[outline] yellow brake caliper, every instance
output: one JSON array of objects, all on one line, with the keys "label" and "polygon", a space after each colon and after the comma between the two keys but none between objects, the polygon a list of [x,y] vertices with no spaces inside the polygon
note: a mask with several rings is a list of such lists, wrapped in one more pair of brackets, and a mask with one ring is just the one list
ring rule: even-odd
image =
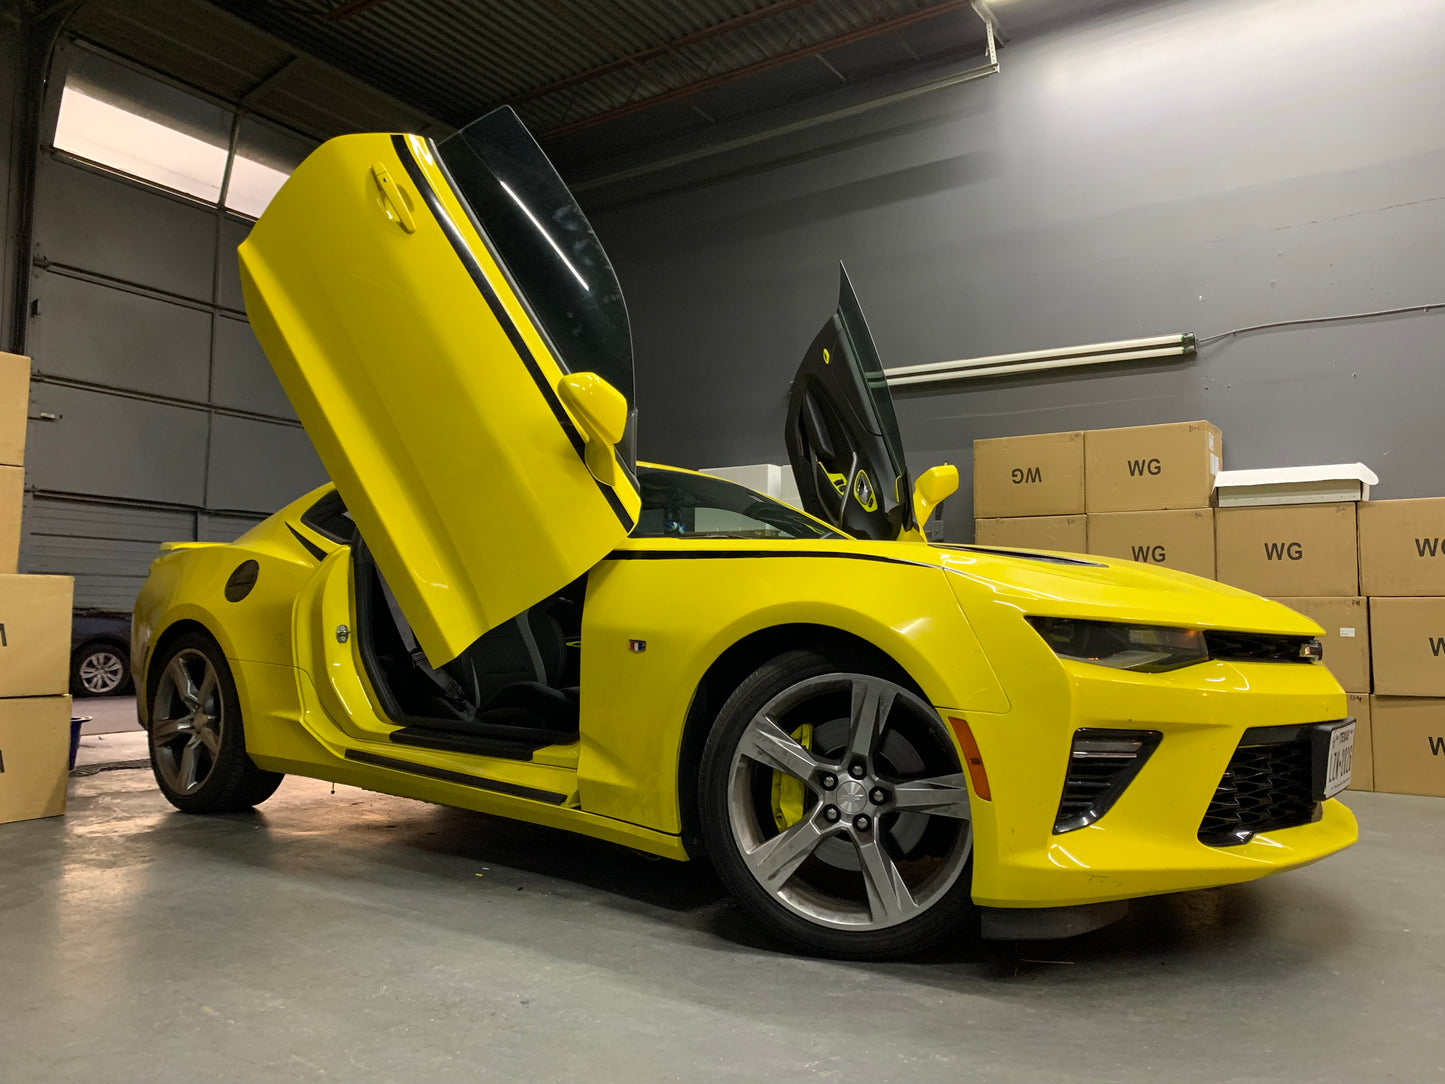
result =
[{"label": "yellow brake caliper", "polygon": [[[775,769],[772,780],[772,810],[780,832],[803,820],[807,789],[804,782]],[[813,724],[804,724],[790,734],[792,738],[810,752],[812,748]]]}]

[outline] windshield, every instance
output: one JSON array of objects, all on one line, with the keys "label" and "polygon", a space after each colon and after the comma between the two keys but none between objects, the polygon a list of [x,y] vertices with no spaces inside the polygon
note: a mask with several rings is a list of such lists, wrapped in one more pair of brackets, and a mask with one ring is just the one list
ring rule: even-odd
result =
[{"label": "windshield", "polygon": [[833,539],[846,537],[806,515],[744,486],[709,476],[656,468],[642,468],[637,472],[642,496],[641,515],[631,537],[749,538],[768,539]]},{"label": "windshield", "polygon": [[591,226],[553,166],[510,107],[491,112],[436,145],[457,194],[469,205],[479,230],[488,239],[557,354],[564,370],[599,373],[635,407],[632,346],[627,310],[616,274]]}]

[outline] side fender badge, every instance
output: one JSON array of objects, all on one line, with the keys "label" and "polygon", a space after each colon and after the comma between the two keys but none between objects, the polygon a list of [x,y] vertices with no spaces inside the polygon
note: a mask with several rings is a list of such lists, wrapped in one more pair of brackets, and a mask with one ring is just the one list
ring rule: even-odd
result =
[{"label": "side fender badge", "polygon": [[644,640],[634,639],[629,639],[628,643],[629,651],[633,653],[641,653],[646,651],[648,643]]}]

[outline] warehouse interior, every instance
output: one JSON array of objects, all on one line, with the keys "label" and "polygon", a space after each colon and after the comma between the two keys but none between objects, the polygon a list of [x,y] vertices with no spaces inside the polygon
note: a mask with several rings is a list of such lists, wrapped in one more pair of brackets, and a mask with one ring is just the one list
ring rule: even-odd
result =
[{"label": "warehouse interior", "polygon": [[[1445,751],[1445,492],[1435,404],[1445,397],[1445,8],[1425,0],[605,0],[446,4],[417,0],[6,0],[0,4],[0,350],[0,1064],[32,1080],[917,1080],[1235,1081],[1426,1080],[1439,1073]],[[585,646],[570,715],[580,752],[540,763],[579,777],[562,809],[594,820],[583,828],[350,774],[305,770],[258,739],[248,769],[287,779],[266,804],[199,817],[169,798],[159,738],[166,620],[205,626],[205,590],[267,597],[295,710],[258,706],[262,662],[212,627],[231,719],[354,737],[301,657],[309,604],[361,662],[354,688],[397,724],[363,642],[364,584],[345,562],[370,553],[404,653],[453,696],[434,632],[386,561],[411,562],[395,505],[372,502],[366,460],[295,346],[257,263],[237,264],[243,242],[284,270],[291,251],[262,232],[289,174],[352,133],[402,133],[443,152],[497,108],[511,108],[583,211],[626,298],[629,423],[607,438],[642,501],[636,529],[574,566],[743,566],[747,561],[620,560],[646,537],[649,463],[730,478],[820,519],[825,550],[862,540],[817,605],[874,607],[876,640],[904,688],[931,716],[972,807],[973,911],[922,952],[833,951],[760,920],[722,861],[704,860],[710,751],[763,654],[724,654],[723,578],[663,580],[667,617],[610,619],[603,573],[591,572],[575,636]],[[942,624],[869,579],[890,559],[868,545],[935,547],[932,563],[1015,606],[1070,667],[1110,671],[1133,695],[1083,714],[1057,765],[1018,770],[1048,782],[1045,839],[1012,886],[1068,866],[1092,886],[1020,901],[980,885],[1008,844],[981,841],[1009,762],[987,728],[1035,695],[960,593],[969,638],[1001,700],[964,703],[934,690],[983,689],[935,672],[924,627]],[[1183,694],[1191,669],[1108,661],[1064,645],[1076,625],[1191,632],[1231,692],[1201,686],[1180,733],[1229,723],[1240,750],[1200,793],[1214,802],[1189,846],[1276,848],[1281,866],[1192,879],[1143,843],[1111,870],[1068,841],[1105,840],[1175,739],[1159,687]],[[891,496],[833,483],[892,515],[886,541],[819,512],[796,465],[800,438],[826,475],[817,432],[798,420],[798,392],[828,314],[857,342],[851,297],[882,359],[863,394],[890,399],[870,433],[899,476]],[[632,740],[630,663],[646,653],[678,688],[675,749],[649,762],[663,819],[623,802]],[[1281,773],[1242,783],[1249,732],[1307,721],[1303,818],[1240,828]],[[1133,742],[1138,762],[1072,825],[1064,764],[1101,725]],[[187,605],[153,602],[172,543],[250,544],[263,569],[195,573]],[[316,298],[407,271],[310,257],[292,292]],[[539,467],[529,490],[580,552],[598,531]],[[1129,910],[1067,929],[1006,925],[993,912],[1098,907],[1124,898]],[[358,534],[329,535],[306,504],[330,479],[355,514]],[[272,530],[319,579],[272,597]],[[434,361],[425,350],[391,361],[399,394],[425,393]],[[706,678],[665,654],[683,626],[712,646]],[[964,566],[1023,550],[1069,581]],[[893,783],[862,767],[861,840]],[[757,574],[759,615],[811,579]],[[516,620],[543,685],[538,623],[511,608],[472,632]],[[498,247],[495,265],[548,342],[536,302]],[[387,221],[441,213],[388,192],[373,165]],[[958,469],[943,502],[908,494],[942,463]],[[399,478],[443,445],[402,433]],[[606,427],[559,391],[585,439],[593,449]],[[1292,612],[1274,629],[1207,617]],[[788,830],[776,770],[768,835]],[[428,787],[470,771],[437,754]],[[589,681],[617,701],[590,723]],[[1337,833],[1316,852],[1292,841],[1313,828]],[[511,796],[539,793],[530,776],[504,774]],[[815,647],[777,627],[770,651]],[[1189,643],[1147,640],[1185,665]],[[588,650],[594,627],[622,646]]]}]

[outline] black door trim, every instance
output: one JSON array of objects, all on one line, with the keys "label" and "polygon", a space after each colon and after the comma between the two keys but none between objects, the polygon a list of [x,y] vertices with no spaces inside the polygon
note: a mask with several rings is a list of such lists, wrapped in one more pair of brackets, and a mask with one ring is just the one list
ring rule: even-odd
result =
[{"label": "black door trim", "polygon": [[418,764],[361,750],[347,749],[345,755],[346,759],[365,764],[511,796],[560,806],[566,799],[566,795],[503,781],[487,779],[447,769]]}]

